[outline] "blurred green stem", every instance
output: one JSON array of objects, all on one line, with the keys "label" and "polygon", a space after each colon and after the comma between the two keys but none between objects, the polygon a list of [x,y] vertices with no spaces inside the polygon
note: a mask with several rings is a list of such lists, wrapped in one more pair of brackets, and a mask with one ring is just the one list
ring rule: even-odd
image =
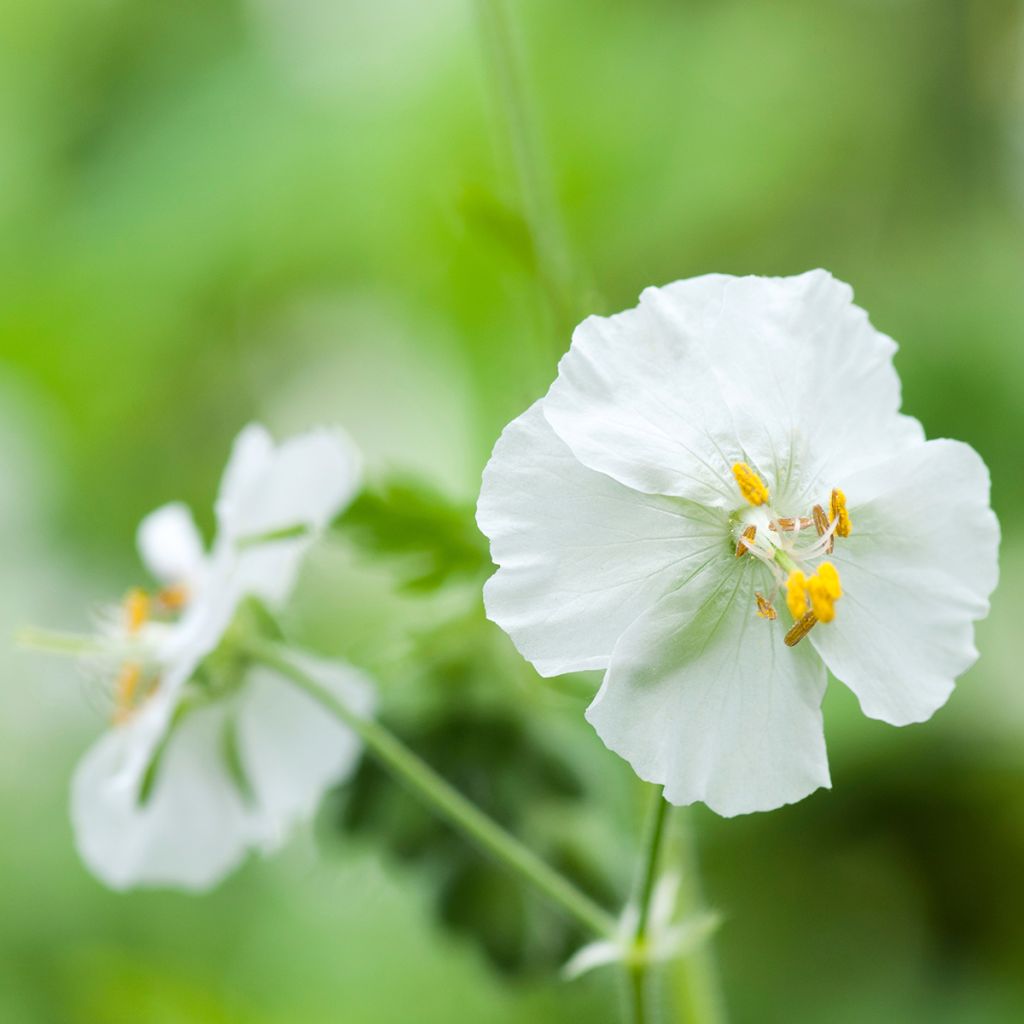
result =
[{"label": "blurred green stem", "polygon": [[506,0],[476,0],[488,68],[493,81],[497,107],[515,169],[523,216],[530,237],[541,285],[551,312],[557,349],[556,355],[560,357],[567,346],[568,334],[575,322],[571,262],[549,175],[543,160],[526,93],[522,64]]},{"label": "blurred green stem", "polygon": [[506,867],[530,883],[588,931],[602,937],[611,937],[616,927],[615,919],[589,897],[476,807],[379,723],[357,715],[293,662],[278,645],[262,641],[250,641],[245,648],[250,657],[280,674],[306,693],[360,737],[367,749],[388,770],[450,823]]},{"label": "blurred green stem", "polygon": [[647,1010],[648,964],[646,954],[650,918],[669,806],[663,795],[663,787],[659,786],[655,792],[647,823],[634,899],[637,910],[637,921],[633,937],[633,945],[636,955],[633,962],[628,965],[630,994],[633,1024],[648,1024]]},{"label": "blurred green stem", "polygon": [[[707,937],[695,950],[672,965],[673,996],[680,1020],[695,1024],[726,1024],[727,1016],[711,937]],[[705,911],[704,900],[701,884],[697,844],[692,822],[691,808],[683,808],[675,815],[672,857],[679,865],[681,877],[677,913],[684,918]]]}]

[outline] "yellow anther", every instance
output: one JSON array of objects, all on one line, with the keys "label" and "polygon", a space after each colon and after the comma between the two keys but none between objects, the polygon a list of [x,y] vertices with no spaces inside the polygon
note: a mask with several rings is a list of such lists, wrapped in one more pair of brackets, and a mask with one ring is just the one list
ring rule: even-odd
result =
[{"label": "yellow anther", "polygon": [[[828,517],[821,505],[815,505],[812,511],[814,524],[819,537],[823,537],[828,533],[830,522]],[[835,534],[833,533],[828,536],[825,546],[826,553],[831,554],[834,548],[834,540]]]},{"label": "yellow anther", "polygon": [[771,602],[767,599],[759,592],[755,592],[758,615],[763,618],[769,620],[777,620],[777,613]]},{"label": "yellow anther", "polygon": [[745,554],[749,551],[749,544],[752,544],[756,536],[756,525],[748,525],[744,530],[736,548],[735,554],[737,558]]},{"label": "yellow anther", "polygon": [[777,532],[795,532],[801,530],[806,529],[812,525],[812,520],[807,517],[782,517],[769,523],[769,528]]},{"label": "yellow anther", "polygon": [[824,622],[831,622],[835,616],[834,604],[842,594],[838,573],[830,563],[823,563],[815,574],[808,580],[807,587],[813,611],[819,621]]},{"label": "yellow anther", "polygon": [[795,570],[789,574],[786,584],[786,604],[791,614],[795,620],[799,620],[808,610],[807,586],[808,582],[803,571]]},{"label": "yellow anther", "polygon": [[852,525],[847,508],[845,495],[840,489],[833,489],[831,493],[831,499],[830,503],[832,520],[839,520],[834,534],[844,538],[850,536]]},{"label": "yellow anther", "polygon": [[122,723],[129,718],[134,708],[138,690],[142,677],[142,667],[136,662],[126,662],[121,668],[115,686],[115,704],[113,717],[115,723]]},{"label": "yellow anther", "polygon": [[130,634],[138,633],[148,621],[150,616],[150,599],[148,594],[140,588],[133,588],[125,597],[122,605],[125,627]]},{"label": "yellow anther", "polygon": [[755,506],[759,506],[768,502],[769,498],[768,487],[752,468],[746,463],[738,462],[731,468],[740,491],[746,501]]},{"label": "yellow anther", "polygon": [[813,611],[808,611],[800,618],[787,633],[784,639],[786,645],[792,647],[799,643],[810,631],[818,621]]},{"label": "yellow anther", "polygon": [[842,595],[842,589],[838,572],[831,563],[823,562],[817,569],[816,575],[822,582],[825,586],[827,594],[834,600],[838,600]]},{"label": "yellow anther", "polygon": [[156,596],[157,603],[160,608],[167,611],[180,611],[188,603],[190,595],[188,589],[182,584],[172,584],[161,589]]}]

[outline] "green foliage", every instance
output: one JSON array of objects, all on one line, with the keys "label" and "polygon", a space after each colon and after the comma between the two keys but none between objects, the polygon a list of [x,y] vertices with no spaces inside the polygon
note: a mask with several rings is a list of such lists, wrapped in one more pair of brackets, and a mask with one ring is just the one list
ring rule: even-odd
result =
[{"label": "green foliage", "polygon": [[[468,505],[500,428],[545,391],[570,337],[549,330],[515,180],[496,126],[477,29],[466,2],[146,4],[0,1],[0,452],[26,451],[4,479],[3,510],[25,504],[4,560],[7,635],[37,607],[44,623],[139,578],[131,539],[139,518],[162,501],[188,499],[204,527],[231,437],[254,416],[279,431],[337,419],[353,434],[374,470],[400,459],[418,478],[370,489],[340,528],[369,561],[386,558],[422,613],[486,575],[489,561]],[[611,312],[633,303],[641,287],[707,271],[778,274],[825,266],[850,282],[875,323],[898,340],[905,407],[934,435],[967,439],[988,461],[1005,539],[1003,578],[977,642],[983,658],[933,723],[903,731],[867,722],[835,686],[826,717],[834,790],[773,814],[723,822],[698,811],[711,899],[727,916],[719,939],[737,1022],[993,1024],[1024,1020],[1024,822],[1019,609],[1024,606],[1020,437],[1024,436],[1020,48],[1024,8],[1014,0],[560,3],[524,0],[514,10],[542,145],[579,272],[601,290],[586,311]],[[205,898],[103,892],[75,859],[66,814],[68,775],[101,723],[68,672],[49,678],[8,654],[0,744],[0,1019],[21,1024],[245,1020],[325,1021],[427,1021],[611,1021],[616,1001],[597,976],[556,990],[494,983],[472,956],[477,936],[510,968],[556,963],[567,935],[519,891],[363,769],[337,859],[312,863],[302,841]],[[389,725],[596,894],[624,885],[607,867],[637,828],[624,795],[632,776],[587,730],[576,698],[563,715],[577,746],[560,746],[541,725],[536,695],[553,696],[475,613],[437,628],[333,575],[334,596],[302,623],[304,645],[344,651],[356,629],[389,642],[376,653]],[[382,880],[375,861],[380,841],[417,867]],[[62,982],[54,965],[94,947],[112,950]],[[436,478],[470,500],[463,508],[416,482]],[[423,364],[442,368],[426,383],[393,371]],[[433,925],[444,918],[473,940],[453,943]],[[603,822],[598,842],[577,823]],[[31,572],[17,564],[35,546]]]},{"label": "green foliage", "polygon": [[472,507],[455,503],[424,481],[405,476],[394,477],[365,489],[338,521],[338,527],[370,558],[383,558],[391,562],[404,588],[419,592],[433,592],[449,581],[481,580],[491,567],[486,541],[476,527]]}]

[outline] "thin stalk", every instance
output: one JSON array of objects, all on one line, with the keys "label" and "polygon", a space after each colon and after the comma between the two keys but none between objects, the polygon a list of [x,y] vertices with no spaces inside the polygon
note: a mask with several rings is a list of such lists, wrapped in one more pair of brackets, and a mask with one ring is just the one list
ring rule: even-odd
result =
[{"label": "thin stalk", "polygon": [[[695,950],[676,964],[673,971],[675,1001],[680,1020],[692,1024],[726,1024],[727,1016],[712,940],[710,936]],[[679,864],[681,874],[678,911],[684,918],[705,911],[696,841],[689,808],[676,817],[675,840],[675,857]]]},{"label": "thin stalk", "polygon": [[637,908],[637,921],[633,936],[634,960],[628,966],[632,1016],[633,1024],[648,1024],[647,1008],[648,966],[646,950],[651,911],[665,832],[665,825],[669,806],[663,795],[663,787],[658,786],[656,790],[646,826],[640,864],[635,886],[634,901]]},{"label": "thin stalk", "polygon": [[493,83],[497,110],[507,141],[516,176],[524,220],[530,237],[541,285],[550,308],[558,349],[555,355],[562,356],[574,319],[571,261],[546,163],[542,158],[534,121],[526,93],[521,59],[505,0],[478,0],[477,5],[488,67]]},{"label": "thin stalk", "polygon": [[589,897],[476,807],[378,722],[359,716],[300,668],[276,645],[255,640],[245,646],[250,657],[275,671],[305,692],[360,737],[369,752],[401,782],[425,801],[437,813],[507,868],[528,882],[587,930],[601,937],[611,937],[616,925],[614,918]]},{"label": "thin stalk", "polygon": [[120,648],[111,640],[103,637],[69,632],[47,630],[34,627],[25,627],[16,632],[15,641],[19,647],[44,653],[75,656],[82,655],[101,655],[114,653]]}]

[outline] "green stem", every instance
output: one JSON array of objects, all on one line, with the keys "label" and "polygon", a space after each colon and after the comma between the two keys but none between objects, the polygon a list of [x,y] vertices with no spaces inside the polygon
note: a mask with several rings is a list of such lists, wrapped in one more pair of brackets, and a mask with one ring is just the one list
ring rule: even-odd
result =
[{"label": "green stem", "polygon": [[550,308],[559,345],[556,355],[561,356],[568,330],[573,326],[571,263],[549,177],[545,170],[525,91],[521,63],[505,0],[478,0],[478,10],[489,70],[493,79],[499,117],[503,124],[516,174],[523,215],[534,251],[539,277]]},{"label": "green stem", "polygon": [[[675,998],[680,1020],[692,1024],[726,1024],[727,1016],[711,937],[709,936],[699,947],[676,964],[673,972]],[[697,846],[691,820],[692,810],[686,809],[676,817],[675,856],[680,866],[680,888],[677,912],[684,918],[704,912],[705,908],[701,884]]]},{"label": "green stem", "polygon": [[634,900],[637,910],[637,921],[633,936],[634,960],[628,965],[633,1024],[647,1024],[647,1004],[648,968],[646,948],[654,892],[657,880],[669,803],[664,799],[663,787],[658,786],[656,790],[646,826],[639,871],[637,876]]},{"label": "green stem", "polygon": [[652,899],[657,877],[659,863],[669,806],[663,795],[663,787],[658,786],[656,790],[646,829],[643,847],[643,858],[637,880],[636,901],[638,908],[638,919],[634,937],[638,944],[645,940],[650,917]]},{"label": "green stem", "polygon": [[601,937],[611,937],[616,927],[615,919],[589,897],[481,811],[376,721],[359,716],[295,664],[276,645],[254,640],[246,645],[246,651],[255,660],[274,670],[305,692],[360,737],[369,752],[440,815],[510,870],[529,882],[587,930]]},{"label": "green stem", "polygon": [[122,648],[108,638],[74,633],[41,629],[34,627],[24,627],[16,633],[15,640],[18,646],[27,649],[47,653],[76,656],[94,654],[100,655],[117,653]]}]

